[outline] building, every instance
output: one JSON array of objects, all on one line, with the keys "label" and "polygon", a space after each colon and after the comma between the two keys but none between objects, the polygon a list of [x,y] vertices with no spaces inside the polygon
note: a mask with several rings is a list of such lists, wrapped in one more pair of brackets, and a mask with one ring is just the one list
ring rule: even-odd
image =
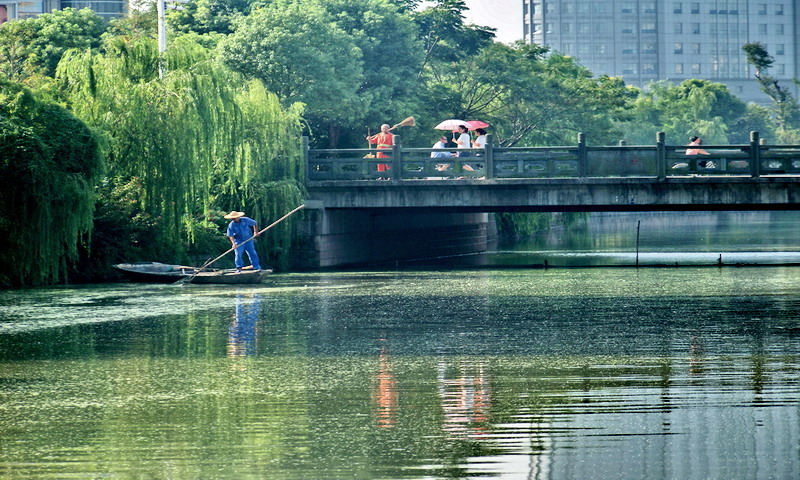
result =
[{"label": "building", "polygon": [[768,98],[760,90],[741,48],[744,44],[757,41],[765,45],[775,61],[769,73],[797,92],[792,79],[798,77],[798,43],[800,39],[799,9],[800,0],[706,0],[699,2],[652,0],[606,0],[601,2],[585,0],[523,0],[523,31],[526,41],[548,46],[555,50],[574,57],[595,73],[622,77],[627,83],[642,87],[651,81],[665,79],[677,83],[690,78],[700,78],[726,84],[732,92],[745,101],[767,102]]},{"label": "building", "polygon": [[113,18],[125,15],[127,11],[128,4],[127,0],[93,0],[89,1],[75,0],[43,0],[35,1],[13,0],[0,0],[0,25],[8,20],[21,19],[37,16],[43,13],[48,13],[53,11],[71,7],[79,10],[85,8],[90,8],[107,20]]}]

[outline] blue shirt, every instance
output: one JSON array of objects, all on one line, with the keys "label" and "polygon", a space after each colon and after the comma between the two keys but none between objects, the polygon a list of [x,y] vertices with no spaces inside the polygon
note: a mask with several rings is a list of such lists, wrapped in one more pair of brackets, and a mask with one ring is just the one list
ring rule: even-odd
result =
[{"label": "blue shirt", "polygon": [[257,225],[256,221],[248,217],[239,217],[240,222],[231,221],[227,229],[227,236],[234,238],[236,244],[240,244],[253,236],[253,227]]}]

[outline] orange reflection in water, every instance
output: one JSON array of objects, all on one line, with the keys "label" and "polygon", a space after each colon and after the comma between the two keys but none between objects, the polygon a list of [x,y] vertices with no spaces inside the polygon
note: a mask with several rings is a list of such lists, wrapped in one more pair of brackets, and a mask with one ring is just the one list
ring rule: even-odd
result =
[{"label": "orange reflection in water", "polygon": [[379,356],[379,366],[376,378],[377,384],[373,394],[373,401],[376,406],[376,423],[379,428],[386,428],[393,427],[396,423],[398,397],[397,382],[391,370],[391,366],[387,352],[383,348]]}]

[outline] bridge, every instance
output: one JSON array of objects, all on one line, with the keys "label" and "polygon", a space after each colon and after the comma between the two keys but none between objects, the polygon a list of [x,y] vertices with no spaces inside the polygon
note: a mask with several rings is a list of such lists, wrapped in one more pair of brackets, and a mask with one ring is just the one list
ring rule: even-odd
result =
[{"label": "bridge", "polygon": [[766,210],[785,209],[800,210],[800,145],[770,145],[761,141],[757,132],[751,132],[748,145],[703,145],[709,155],[686,155],[686,145],[667,145],[663,132],[657,135],[655,145],[589,146],[584,135],[579,133],[577,145],[540,147],[495,147],[490,136],[485,148],[462,150],[471,156],[451,156],[454,151],[403,147],[397,135],[392,150],[358,149],[310,149],[304,138],[309,211],[302,235],[305,244],[303,254],[311,268],[484,251],[493,234],[490,212]]}]

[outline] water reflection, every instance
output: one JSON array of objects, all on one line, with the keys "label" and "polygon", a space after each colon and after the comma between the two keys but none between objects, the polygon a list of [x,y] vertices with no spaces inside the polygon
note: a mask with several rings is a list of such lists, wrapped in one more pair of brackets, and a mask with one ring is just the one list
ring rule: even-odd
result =
[{"label": "water reflection", "polygon": [[[210,288],[159,290],[119,286],[91,288],[92,306],[80,301],[89,288],[0,292],[2,322],[9,327],[0,336],[0,477],[20,478],[108,476],[196,478],[225,477],[258,478],[665,478],[800,478],[800,341],[798,325],[800,268],[714,269],[403,272],[276,275],[271,284],[243,289]],[[158,312],[154,315],[130,311],[137,305]],[[56,319],[56,298],[68,316]],[[87,312],[98,320],[86,324]]]},{"label": "water reflection", "polygon": [[250,295],[236,295],[236,302],[235,313],[232,319],[229,329],[227,347],[227,354],[232,357],[241,356],[247,356],[256,354],[257,331],[257,327],[261,313],[261,297],[257,294]]},{"label": "water reflection", "polygon": [[446,359],[440,359],[437,365],[437,388],[440,398],[444,417],[442,429],[450,438],[475,438],[486,434],[488,430],[488,419],[491,402],[490,386],[486,367],[483,362],[472,362],[460,361],[452,367]]},{"label": "water reflection", "polygon": [[391,365],[388,354],[385,348],[382,348],[378,359],[379,363],[376,378],[377,383],[373,397],[376,407],[376,412],[377,426],[381,428],[393,427],[396,423],[397,410],[398,404],[398,395],[397,382],[391,369]]}]

